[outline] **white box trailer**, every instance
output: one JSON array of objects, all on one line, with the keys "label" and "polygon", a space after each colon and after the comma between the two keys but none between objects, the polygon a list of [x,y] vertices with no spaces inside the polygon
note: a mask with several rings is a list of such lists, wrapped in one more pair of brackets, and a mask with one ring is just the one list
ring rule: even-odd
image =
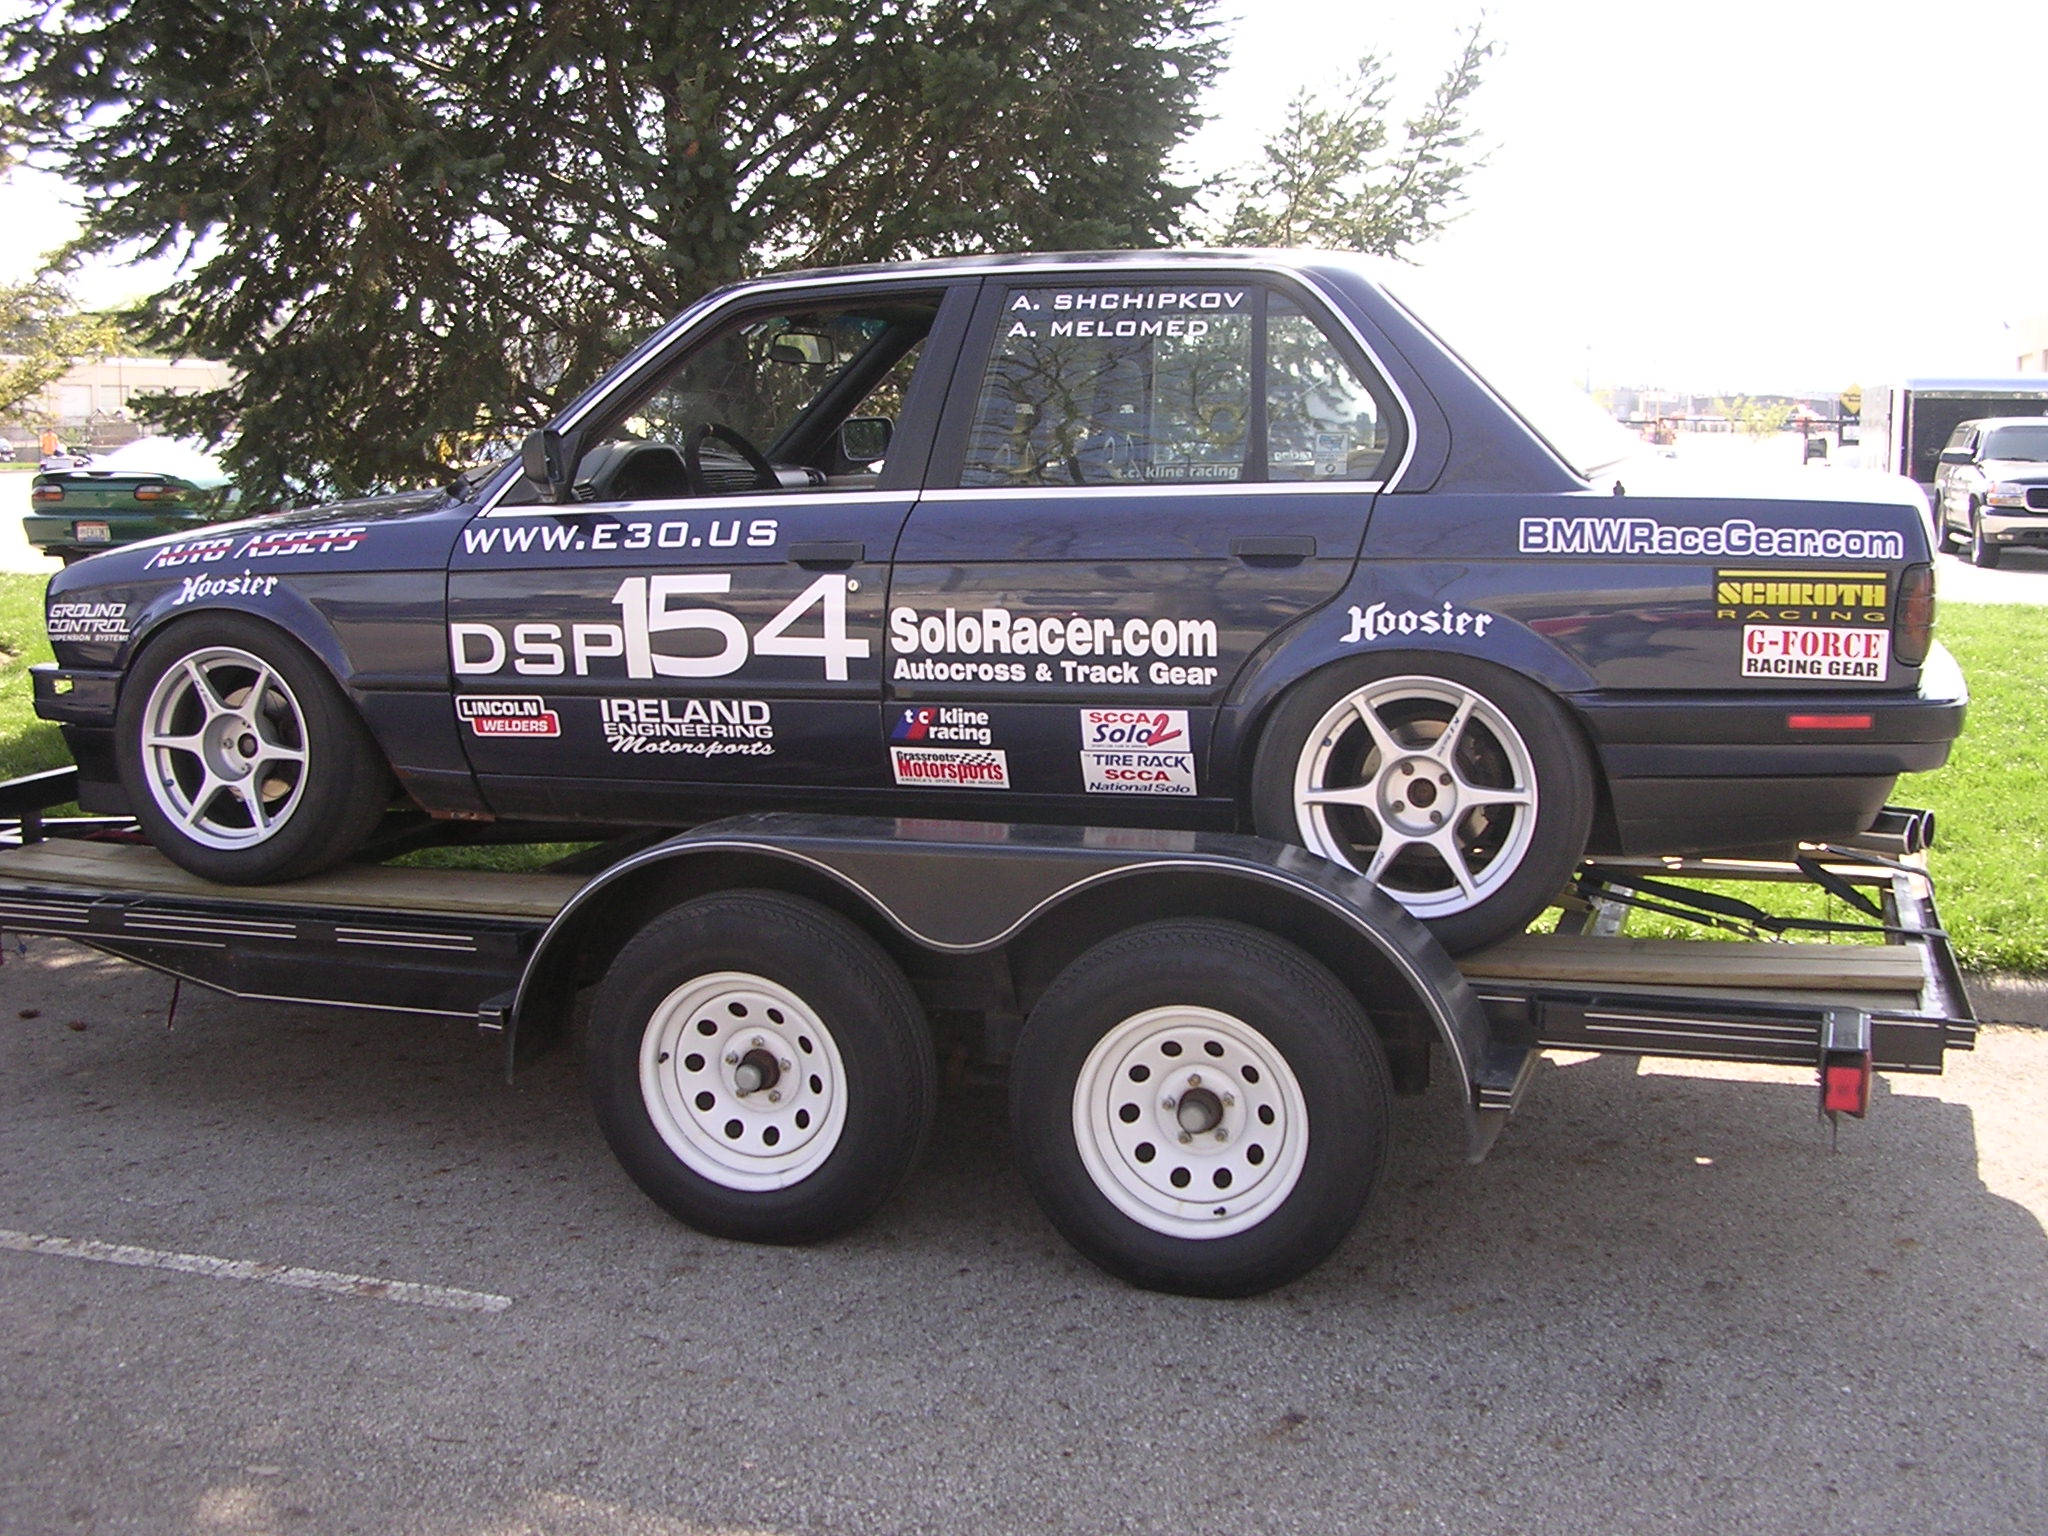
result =
[{"label": "white box trailer", "polygon": [[1860,436],[1863,466],[1906,476],[1916,481],[1933,507],[1935,473],[1941,449],[1959,422],[1985,416],[2048,416],[2048,373],[1997,377],[1918,377],[1864,391]]}]

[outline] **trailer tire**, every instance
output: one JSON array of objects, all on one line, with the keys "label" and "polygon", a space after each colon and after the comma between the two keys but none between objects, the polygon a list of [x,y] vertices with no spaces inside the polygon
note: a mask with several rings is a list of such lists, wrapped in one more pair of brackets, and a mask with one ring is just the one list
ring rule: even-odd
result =
[{"label": "trailer tire", "polygon": [[143,829],[160,852],[191,873],[224,884],[265,884],[318,873],[353,854],[374,832],[394,794],[390,768],[356,711],[321,663],[289,636],[261,620],[235,613],[211,613],[168,626],[145,646],[123,685],[116,712],[116,751],[119,776]]},{"label": "trailer tire", "polygon": [[936,1104],[936,1069],[931,1038],[919,1002],[901,970],[872,939],[844,918],[808,900],[769,891],[739,891],[693,900],[653,920],[616,956],[594,999],[588,1038],[589,1087],[600,1128],[624,1169],[650,1198],[688,1225],[717,1236],[769,1243],[806,1243],[833,1236],[864,1221],[902,1185],[922,1149]]},{"label": "trailer tire", "polygon": [[1389,1143],[1389,1077],[1380,1043],[1357,1000],[1320,964],[1290,944],[1240,923],[1203,919],[1149,923],[1101,942],[1067,967],[1035,1006],[1018,1041],[1011,1074],[1010,1107],[1021,1172],[1050,1220],[1077,1249],[1103,1269],[1141,1287],[1201,1296],[1250,1296],[1297,1278],[1327,1257],[1351,1231],[1377,1185]]}]

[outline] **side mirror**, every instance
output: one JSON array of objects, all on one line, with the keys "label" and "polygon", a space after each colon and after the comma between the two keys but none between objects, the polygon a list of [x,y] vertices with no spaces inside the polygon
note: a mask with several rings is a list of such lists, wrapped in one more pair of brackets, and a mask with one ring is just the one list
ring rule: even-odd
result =
[{"label": "side mirror", "polygon": [[1969,450],[1958,448],[1947,448],[1942,450],[1939,456],[1939,462],[1952,465],[1966,465],[1973,462],[1973,456]]},{"label": "side mirror", "polygon": [[567,499],[567,467],[564,461],[560,435],[554,428],[542,428],[528,434],[522,443],[521,457],[523,474],[541,493],[546,502],[559,503]]},{"label": "side mirror", "polygon": [[886,417],[851,417],[842,423],[838,432],[840,455],[845,462],[856,465],[869,465],[886,457],[893,435],[893,421]]}]

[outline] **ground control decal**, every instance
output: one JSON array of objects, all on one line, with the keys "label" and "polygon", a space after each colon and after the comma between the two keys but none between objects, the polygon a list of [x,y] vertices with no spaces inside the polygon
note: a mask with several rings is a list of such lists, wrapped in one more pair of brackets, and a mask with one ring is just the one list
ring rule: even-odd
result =
[{"label": "ground control decal", "polygon": [[1197,793],[1195,758],[1189,733],[1187,710],[1085,709],[1079,712],[1082,748],[1080,755],[1084,786],[1088,793],[1193,796]]},{"label": "ground control decal", "polygon": [[892,682],[1036,683],[1094,686],[1213,687],[1219,668],[1187,662],[1218,657],[1218,628],[1214,619],[1116,619],[1078,614],[1037,616],[997,607],[929,612],[906,606],[889,611]]},{"label": "ground control decal", "polygon": [[600,720],[607,744],[615,753],[629,753],[707,757],[772,755],[775,751],[772,709],[766,701],[747,699],[600,698]]},{"label": "ground control decal", "polygon": [[1362,610],[1354,605],[1349,608],[1350,629],[1343,637],[1344,643],[1368,643],[1393,637],[1470,635],[1482,638],[1497,616],[1467,611],[1445,601],[1440,607],[1417,610],[1393,609],[1382,603],[1371,604]]},{"label": "ground control decal", "polygon": [[1688,556],[1751,558],[1898,560],[1905,556],[1905,535],[1887,529],[1767,528],[1742,518],[1709,525],[1674,525],[1643,517],[1530,517],[1519,520],[1519,549],[1522,554],[1559,555]]},{"label": "ground control decal", "polygon": [[126,640],[129,633],[128,609],[126,602],[99,602],[80,601],[51,603],[46,614],[46,631],[50,641],[118,643]]},{"label": "ground control decal", "polygon": [[1720,570],[1715,573],[1715,618],[1724,621],[1794,625],[1883,625],[1889,618],[1890,585],[1884,571],[1849,571],[1815,572],[1758,570]]},{"label": "ground control decal", "polygon": [[561,735],[559,716],[540,696],[461,696],[455,700],[457,717],[467,722],[474,736],[486,738],[531,737],[557,738]]},{"label": "ground control decal", "polygon": [[369,531],[365,524],[321,528],[268,530],[246,535],[226,534],[181,541],[154,551],[145,565],[146,570],[208,565],[228,560],[239,561],[349,553],[362,545]]},{"label": "ground control decal", "polygon": [[895,782],[900,786],[928,786],[1008,790],[1010,786],[1006,752],[1002,750],[964,750],[899,746],[891,745],[890,752]]},{"label": "ground control decal", "polygon": [[1776,625],[1746,625],[1743,630],[1742,675],[1746,677],[1881,682],[1887,679],[1890,634],[1882,629]]}]

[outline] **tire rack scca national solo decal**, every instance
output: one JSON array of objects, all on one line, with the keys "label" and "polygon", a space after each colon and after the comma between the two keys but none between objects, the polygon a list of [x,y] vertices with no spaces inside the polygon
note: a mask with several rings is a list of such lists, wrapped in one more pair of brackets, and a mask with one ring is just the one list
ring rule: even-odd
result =
[{"label": "tire rack scca national solo decal", "polygon": [[1088,793],[1193,796],[1198,793],[1195,760],[1186,710],[1118,709],[1084,709],[1079,712],[1082,748],[1080,755],[1084,786]]},{"label": "tire rack scca national solo decal", "polygon": [[1079,614],[1036,616],[1000,607],[932,612],[901,605],[890,611],[888,625],[892,682],[1025,683],[1094,686],[1214,687],[1219,667],[1198,663],[1218,657],[1219,633],[1215,619],[1117,619]]}]

